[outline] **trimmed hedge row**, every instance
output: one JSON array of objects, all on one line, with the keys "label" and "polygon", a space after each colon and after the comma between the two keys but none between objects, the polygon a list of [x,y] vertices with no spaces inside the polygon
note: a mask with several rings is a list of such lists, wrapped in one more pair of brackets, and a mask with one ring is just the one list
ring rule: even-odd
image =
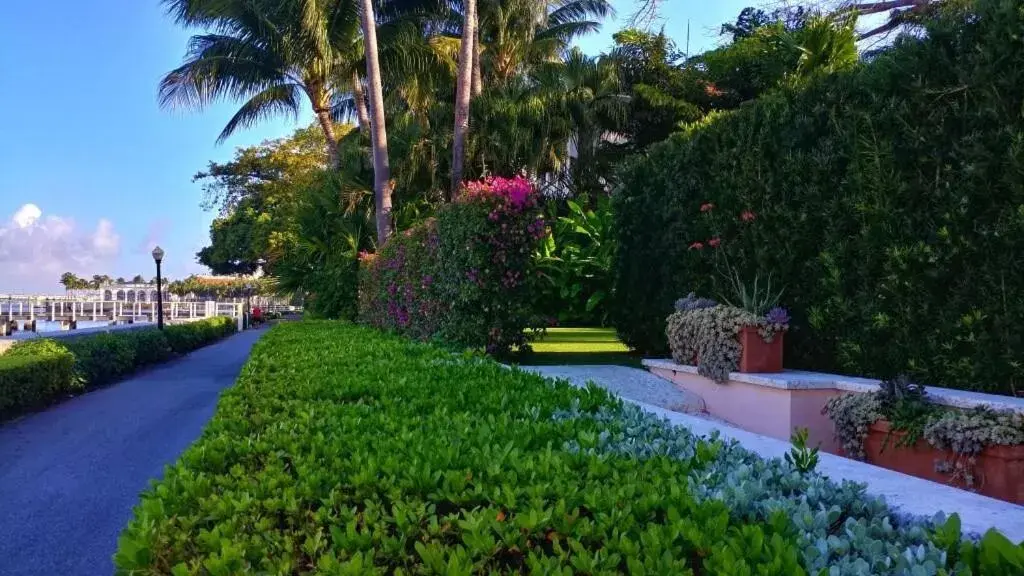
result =
[{"label": "trimmed hedge row", "polygon": [[[933,574],[946,565],[978,570],[978,547],[961,542],[955,519],[934,533],[922,525],[897,521],[883,504],[851,485],[837,486],[813,474],[804,477],[782,461],[766,462],[734,445],[702,440],[611,399],[601,388],[579,389],[475,358],[353,325],[310,321],[277,326],[257,344],[236,385],[225,392],[201,438],[144,495],[120,538],[115,560],[118,574],[475,574],[479,573],[800,575],[805,574]],[[1011,562],[1022,559],[1024,551],[992,533],[986,536],[992,575],[1014,574]]]},{"label": "trimmed hedge row", "polygon": [[16,343],[0,359],[0,420],[32,409],[42,407],[68,395],[109,384],[147,366],[168,360],[219,340],[235,332],[237,326],[235,320],[225,317],[216,317],[186,324],[166,326],[163,331],[147,328],[91,334],[60,339],[34,339]]},{"label": "trimmed hedge row", "polygon": [[768,96],[734,112],[715,116],[624,164],[614,202],[618,240],[614,310],[619,333],[630,346],[649,353],[666,353],[665,322],[675,300],[691,292],[714,299],[729,291],[726,269],[737,269],[750,283],[756,273],[785,289],[783,300],[793,314],[792,328],[786,338],[788,367],[881,377],[905,372],[928,384],[1019,395],[1024,378],[1024,274],[1019,273],[1024,247],[1024,53],[1024,10],[1012,0],[979,0],[971,13],[955,12],[930,25],[926,39],[907,38],[852,73],[822,78],[802,88]]},{"label": "trimmed hedge row", "polygon": [[526,347],[526,330],[545,326],[532,307],[536,274],[533,255],[538,242],[546,233],[536,192],[528,180],[518,177],[513,179],[495,178],[465,184],[456,200],[442,208],[437,217],[391,238],[377,256],[363,256],[360,274],[359,301],[359,319],[362,323],[422,340],[435,340],[460,348],[479,348],[493,354],[503,354]]},{"label": "trimmed hedge row", "polygon": [[67,351],[55,347],[32,356],[7,353],[0,356],[0,422],[21,412],[43,406],[50,402],[55,398],[80,391],[82,387],[80,379],[76,377],[74,369],[74,357]]}]

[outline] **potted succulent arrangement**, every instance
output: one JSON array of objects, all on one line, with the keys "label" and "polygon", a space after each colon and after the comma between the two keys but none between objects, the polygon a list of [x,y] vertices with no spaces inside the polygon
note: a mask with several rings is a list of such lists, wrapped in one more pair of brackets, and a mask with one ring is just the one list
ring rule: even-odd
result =
[{"label": "potted succulent arrangement", "polygon": [[845,455],[907,474],[952,485],[1018,504],[1024,504],[1024,413],[981,409],[966,410],[934,404],[928,400],[925,387],[911,383],[905,376],[882,382],[878,390],[870,393],[850,393],[829,400],[822,412],[834,422],[836,439],[841,443]]},{"label": "potted succulent arrangement", "polygon": [[787,310],[778,305],[783,291],[773,291],[770,274],[765,278],[755,272],[752,283],[745,283],[737,269],[731,265],[728,254],[731,249],[741,253],[751,250],[750,230],[759,217],[749,209],[738,213],[738,217],[727,211],[723,212],[709,201],[700,205],[698,221],[710,238],[693,242],[688,246],[695,257],[708,258],[719,274],[714,275],[713,284],[724,285],[727,295],[720,295],[721,304],[713,300],[697,297],[692,293],[676,302],[674,313],[668,318],[666,332],[674,360],[679,363],[696,364],[699,374],[721,383],[727,382],[730,373],[735,371],[751,373],[781,372],[783,368],[783,341],[790,319]]},{"label": "potted succulent arrangement", "polygon": [[776,305],[765,308],[766,300],[740,299],[747,306],[740,306],[697,297],[692,293],[676,302],[674,313],[668,318],[666,332],[674,361],[683,364],[695,363],[699,374],[721,383],[727,382],[730,372],[782,372],[783,336],[789,326],[789,315],[785,309]]}]

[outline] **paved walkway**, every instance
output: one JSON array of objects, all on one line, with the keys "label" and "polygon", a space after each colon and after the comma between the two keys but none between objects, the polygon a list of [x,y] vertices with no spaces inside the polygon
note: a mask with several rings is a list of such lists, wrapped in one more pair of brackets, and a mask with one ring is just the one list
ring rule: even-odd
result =
[{"label": "paved walkway", "polygon": [[522,370],[535,372],[547,377],[565,379],[578,386],[583,386],[591,382],[621,397],[673,411],[707,417],[703,399],[696,394],[679,389],[669,382],[645,370],[613,365],[575,365],[571,366],[520,366]]},{"label": "paved walkway", "polygon": [[212,414],[221,391],[232,385],[261,330],[243,332],[116,385],[78,397],[47,410],[0,426],[0,573],[4,576],[42,575],[85,576],[113,574],[112,558],[119,534],[130,517],[140,492],[195,440]]}]

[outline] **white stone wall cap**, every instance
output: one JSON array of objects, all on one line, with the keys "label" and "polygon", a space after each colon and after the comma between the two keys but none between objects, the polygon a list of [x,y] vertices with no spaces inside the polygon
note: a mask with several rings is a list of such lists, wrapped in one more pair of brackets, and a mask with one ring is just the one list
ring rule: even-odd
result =
[{"label": "white stone wall cap", "polygon": [[[880,381],[875,379],[793,370],[785,370],[784,372],[768,374],[742,373],[735,372],[730,374],[730,381],[740,382],[786,390],[800,390],[833,389],[849,392],[864,393],[876,390]],[[961,390],[927,386],[926,391],[930,400],[937,404],[966,409],[984,407],[996,410],[1008,410],[1024,413],[1024,398],[1013,397]],[[679,364],[669,359],[644,359],[642,364],[649,369],[658,369],[697,375],[697,366]]]}]

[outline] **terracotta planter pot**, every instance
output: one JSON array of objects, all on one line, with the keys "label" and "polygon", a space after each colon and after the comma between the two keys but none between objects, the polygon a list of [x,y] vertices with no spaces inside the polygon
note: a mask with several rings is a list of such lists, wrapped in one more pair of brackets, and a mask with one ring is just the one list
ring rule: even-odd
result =
[{"label": "terracotta planter pot", "polygon": [[769,344],[759,334],[756,327],[745,326],[740,330],[739,337],[742,350],[739,366],[739,373],[774,373],[783,371],[783,332],[777,333]]},{"label": "terracotta planter pot", "polygon": [[963,465],[970,466],[974,479],[973,486],[968,486],[963,475],[936,471],[936,463],[956,461],[952,451],[942,451],[932,447],[925,439],[919,439],[913,446],[900,446],[905,433],[899,431],[891,432],[890,422],[879,420],[870,426],[868,435],[865,441],[865,453],[868,462],[895,471],[977,492],[998,499],[1024,505],[1024,445],[1012,446],[991,446],[984,449],[976,458],[973,465],[965,460]]}]

